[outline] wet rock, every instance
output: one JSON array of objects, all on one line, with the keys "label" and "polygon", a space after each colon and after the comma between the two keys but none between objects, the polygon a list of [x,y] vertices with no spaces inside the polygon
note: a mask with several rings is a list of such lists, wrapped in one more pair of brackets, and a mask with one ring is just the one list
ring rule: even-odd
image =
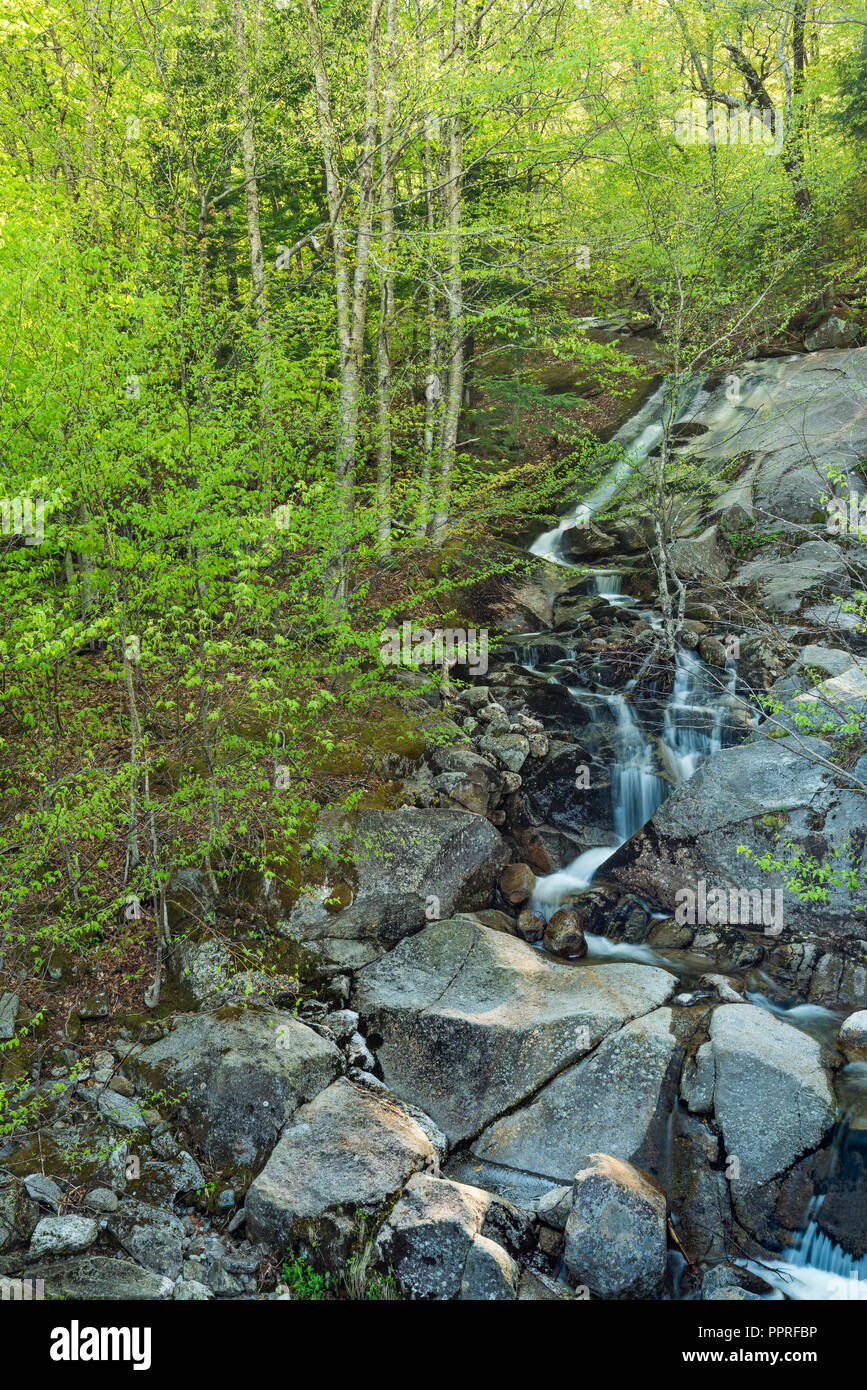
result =
[{"label": "wet rock", "polygon": [[566,1228],[565,1261],[571,1275],[580,1284],[586,1284],[594,1295],[608,1299],[651,1299],[660,1297],[665,1276],[667,1242],[665,1193],[643,1172],[630,1164],[606,1154],[594,1154],[589,1164],[575,1175],[572,1206]]},{"label": "wet rock", "polygon": [[575,909],[560,909],[554,913],[546,925],[543,938],[545,949],[555,955],[573,958],[579,958],[587,954],[587,947],[581,915]]},{"label": "wet rock", "polygon": [[838,1045],[849,1063],[867,1061],[867,1010],[861,1010],[850,1015],[845,1020],[840,1029],[838,1037]]},{"label": "wet rock", "polygon": [[507,902],[514,906],[518,906],[526,902],[531,895],[536,883],[536,877],[529,865],[522,863],[514,863],[506,866],[501,875],[499,883],[500,890]]},{"label": "wet rock", "polygon": [[713,1107],[713,1092],[715,1077],[715,1066],[713,1048],[709,1041],[699,1047],[694,1057],[687,1058],[684,1064],[681,1082],[681,1095],[689,1110],[696,1114],[711,1114]]},{"label": "wet rock", "polygon": [[248,1236],[282,1248],[289,1243],[331,1269],[344,1263],[357,1236],[358,1218],[373,1216],[395,1200],[413,1173],[436,1160],[435,1150],[424,1130],[400,1107],[349,1080],[340,1079],[299,1110],[289,1122],[265,1167],[249,1188],[246,1201]]},{"label": "wet rock", "polygon": [[542,939],[547,925],[545,919],[530,908],[524,908],[519,914],[514,927],[514,934],[526,942],[535,942]]},{"label": "wet rock", "polygon": [[399,1095],[422,1106],[454,1142],[470,1137],[497,1115],[537,1089],[550,1076],[581,1055],[618,1025],[664,1001],[674,989],[674,977],[653,967],[617,963],[588,970],[549,960],[527,943],[482,926],[466,917],[434,924],[396,947],[388,956],[358,973],[355,1003],[368,1027],[384,1039],[377,1053],[385,1082]]},{"label": "wet rock", "polygon": [[178,1096],[177,1112],[184,1125],[216,1163],[234,1162],[258,1169],[272,1149],[284,1124],[302,1102],[311,1099],[337,1076],[342,1062],[338,1048],[290,1015],[228,1009],[219,1013],[186,1016],[173,1031],[128,1063],[142,1083]]}]

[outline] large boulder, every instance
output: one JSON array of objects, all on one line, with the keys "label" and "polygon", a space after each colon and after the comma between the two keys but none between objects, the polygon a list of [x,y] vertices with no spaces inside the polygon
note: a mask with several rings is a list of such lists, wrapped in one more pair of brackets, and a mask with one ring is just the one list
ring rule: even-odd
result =
[{"label": "large boulder", "polygon": [[761,608],[785,615],[797,614],[805,605],[823,597],[829,598],[836,594],[848,592],[849,585],[847,560],[840,548],[830,541],[817,539],[804,542],[794,550],[778,545],[767,547],[758,555],[739,567],[731,582],[735,589],[749,590]]},{"label": "large boulder", "polygon": [[473,1152],[477,1159],[546,1176],[555,1182],[566,1182],[603,1142],[609,1153],[653,1169],[665,1152],[667,1118],[676,1094],[677,1077],[682,1049],[672,1030],[672,1010],[659,1009],[607,1036],[588,1058],[560,1072],[526,1105],[497,1120],[474,1142]]},{"label": "large boulder", "polygon": [[660,1297],[665,1275],[667,1240],[665,1194],[643,1171],[608,1154],[596,1153],[575,1176],[571,1209],[565,1232],[565,1257],[568,1270],[579,1285],[586,1285],[595,1296],[605,1299],[652,1299]]},{"label": "large boulder", "polygon": [[247,1234],[282,1249],[289,1245],[328,1268],[336,1268],[343,1264],[362,1237],[362,1223],[375,1219],[397,1199],[413,1173],[437,1165],[438,1155],[426,1131],[398,1104],[374,1091],[341,1078],[300,1109],[286,1127],[269,1160],[248,1191],[246,1202]]},{"label": "large boulder", "polygon": [[27,1270],[27,1278],[44,1281],[46,1297],[53,1300],[116,1301],[147,1301],[171,1298],[174,1291],[173,1280],[144,1269],[129,1259],[92,1254],[57,1261],[43,1265],[32,1265]]},{"label": "large boulder", "polygon": [[499,875],[509,857],[508,849],[492,824],[481,815],[464,810],[402,808],[396,811],[359,811],[345,839],[336,830],[322,837],[332,856],[329,882],[333,898],[346,897],[346,905],[339,910],[325,903],[329,893],[323,889],[316,900],[303,898],[280,928],[288,934],[313,944],[332,963],[354,967],[371,962],[401,939],[437,917],[447,918],[457,911],[485,908],[491,903]]},{"label": "large boulder", "polygon": [[[480,1188],[419,1172],[410,1179],[402,1195],[380,1231],[377,1240],[377,1259],[391,1270],[404,1293],[410,1298],[446,1300],[460,1297],[487,1297],[471,1290],[487,1282],[484,1271],[492,1252],[483,1248],[478,1255],[476,1275],[466,1282],[466,1266],[474,1241],[480,1237],[496,1246],[493,1264],[510,1269],[513,1257],[527,1247],[529,1222],[512,1204]],[[489,1271],[494,1285],[498,1283],[495,1271]]]},{"label": "large boulder", "polygon": [[829,492],[826,469],[830,464],[842,472],[841,489],[848,478],[852,490],[861,491],[855,466],[867,453],[867,349],[819,351],[805,357],[769,359],[738,364],[709,379],[697,410],[689,417],[694,428],[704,426],[704,431],[687,441],[690,454],[713,464],[730,461],[734,453],[758,468],[755,480],[755,503],[760,523],[776,527],[783,521],[811,522],[823,516],[822,494]]},{"label": "large boulder", "polygon": [[710,1035],[715,1061],[714,1116],[722,1134],[729,1165],[732,1202],[741,1223],[753,1230],[764,1206],[769,1184],[775,1197],[779,1178],[802,1156],[820,1145],[837,1118],[834,1094],[823,1061],[821,1043],[762,1009],[749,1004],[732,1004],[718,1007],[711,1018]]},{"label": "large boulder", "polygon": [[381,1036],[378,1057],[386,1083],[401,1097],[419,1104],[443,1128],[452,1144],[472,1137],[498,1115],[535,1092],[549,1078],[594,1047],[607,1033],[664,1002],[674,990],[675,977],[655,967],[620,963],[590,968],[551,961],[522,940],[490,929],[467,917],[437,923],[402,943],[387,956],[358,973],[354,1005],[367,1023],[367,1033]]},{"label": "large boulder", "polygon": [[337,1076],[343,1060],[336,1046],[287,1013],[268,1013],[233,1007],[183,1018],[174,1030],[127,1061],[127,1070],[145,1087],[166,1091],[176,1100],[178,1117],[217,1165],[231,1163],[259,1169],[276,1143],[282,1128],[300,1104],[311,1099]]}]

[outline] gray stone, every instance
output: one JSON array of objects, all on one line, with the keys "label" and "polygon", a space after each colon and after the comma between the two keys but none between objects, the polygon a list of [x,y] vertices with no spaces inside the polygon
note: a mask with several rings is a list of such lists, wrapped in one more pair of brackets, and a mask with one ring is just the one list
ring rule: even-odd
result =
[{"label": "gray stone", "polygon": [[834,1094],[823,1066],[821,1043],[766,1011],[749,1004],[721,1005],[712,1016],[710,1030],[715,1062],[714,1113],[724,1139],[726,1156],[737,1159],[738,1168],[730,1185],[734,1208],[740,1220],[751,1229],[755,1222],[759,1190],[795,1164],[798,1158],[818,1147],[836,1119]]},{"label": "gray stone", "polygon": [[236,1296],[243,1293],[243,1286],[238,1278],[225,1269],[222,1263],[216,1261],[212,1264],[208,1277],[208,1284],[213,1293],[218,1296]]},{"label": "gray stone", "polygon": [[120,1201],[117,1196],[110,1188],[98,1187],[90,1191],[85,1198],[85,1205],[92,1210],[102,1213],[111,1213],[117,1210]]},{"label": "gray stone", "polygon": [[0,1042],[8,1041],[13,1037],[18,1010],[18,996],[9,992],[0,993]]},{"label": "gray stone", "polygon": [[52,1299],[99,1301],[126,1300],[154,1300],[171,1298],[175,1289],[172,1280],[149,1272],[128,1259],[106,1256],[90,1255],[29,1267],[27,1277],[44,1279],[46,1297]]},{"label": "gray stone", "polygon": [[173,944],[169,960],[169,968],[172,975],[193,997],[197,1003],[202,1003],[212,995],[223,989],[232,973],[232,957],[220,939],[213,938],[201,943],[188,939],[182,939]]},{"label": "gray stone", "polygon": [[42,1217],[36,1228],[29,1249],[29,1255],[34,1258],[49,1255],[77,1254],[81,1253],[94,1243],[98,1236],[98,1225],[93,1219],[74,1215]]},{"label": "gray stone", "polygon": [[563,1231],[571,1209],[572,1187],[567,1185],[551,1189],[537,1200],[536,1209],[540,1221],[556,1230]]},{"label": "gray stone", "polygon": [[699,1047],[694,1057],[687,1058],[684,1064],[681,1082],[681,1095],[689,1110],[694,1113],[703,1115],[713,1113],[713,1094],[715,1075],[715,1066],[713,1048],[709,1041]]},{"label": "gray stone", "polygon": [[56,1212],[58,1209],[62,1194],[61,1190],[55,1180],[42,1173],[29,1174],[24,1179],[24,1186],[28,1194],[33,1200],[49,1207]]},{"label": "gray stone", "polygon": [[115,1213],[110,1214],[107,1221],[107,1229],[125,1252],[137,1262],[154,1273],[175,1279],[181,1272],[185,1234],[182,1221],[171,1213],[131,1197],[124,1201]]},{"label": "gray stone", "polygon": [[217,1164],[232,1162],[255,1168],[262,1165],[286,1122],[302,1102],[310,1100],[338,1074],[342,1061],[338,1049],[289,1014],[270,1015],[252,1010],[225,1009],[216,1014],[189,1015],[163,1039],[153,1044],[127,1064],[145,1084],[177,1096],[177,1115]]},{"label": "gray stone", "polygon": [[288,1243],[300,1248],[331,1268],[344,1262],[358,1233],[358,1221],[379,1212],[397,1197],[412,1174],[436,1161],[436,1152],[425,1130],[401,1108],[367,1088],[342,1078],[299,1109],[288,1124],[266,1165],[247,1192],[246,1205],[248,1237],[281,1247]]},{"label": "gray stone", "polygon": [[461,1301],[507,1301],[516,1300],[520,1276],[519,1266],[499,1244],[478,1233],[473,1239],[467,1257],[461,1284],[460,1297]]},{"label": "gray stone", "polygon": [[101,1090],[98,1095],[97,1103],[100,1113],[113,1124],[122,1129],[132,1132],[142,1131],[147,1127],[141,1106],[133,1100],[108,1090]]},{"label": "gray stone", "polygon": [[669,973],[650,966],[619,963],[582,969],[548,959],[525,943],[465,917],[437,923],[402,943],[380,961],[359,972],[355,1003],[368,1027],[384,1039],[377,1053],[385,1082],[399,1096],[422,1106],[454,1143],[471,1137],[493,1118],[537,1090],[551,1076],[586,1053],[607,1034],[632,1017],[648,1012],[670,996],[677,981]]},{"label": "gray stone", "polygon": [[334,830],[322,835],[327,854],[333,852],[332,886],[344,882],[352,899],[340,912],[328,911],[321,900],[303,899],[280,929],[315,946],[332,963],[354,968],[373,960],[403,937],[426,925],[432,899],[436,899],[441,916],[449,917],[453,912],[487,907],[491,902],[499,874],[508,858],[508,849],[486,817],[457,809],[420,810],[408,807],[395,811],[362,811],[356,815],[347,839]]},{"label": "gray stone", "polygon": [[176,1282],[173,1297],[175,1301],[207,1301],[213,1299],[214,1295],[206,1285],[197,1280],[185,1278]]},{"label": "gray stone", "polygon": [[861,1010],[848,1016],[842,1025],[838,1037],[838,1045],[849,1063],[867,1061],[867,1010]]},{"label": "gray stone", "polygon": [[39,1221],[39,1209],[35,1202],[29,1197],[24,1183],[20,1183],[17,1179],[0,1174],[0,1255],[18,1246],[28,1243]]},{"label": "gray stone", "polygon": [[575,1174],[573,1204],[566,1227],[565,1262],[573,1278],[601,1299],[651,1299],[660,1297],[665,1276],[667,1241],[665,1194],[647,1175],[630,1164],[606,1154],[594,1154],[588,1166]]},{"label": "gray stone", "polygon": [[605,1142],[613,1156],[650,1166],[663,1147],[665,1122],[672,1100],[681,1048],[671,1029],[672,1011],[661,1009],[638,1019],[606,1038],[587,1059],[561,1072],[526,1105],[497,1120],[473,1143],[473,1153],[483,1160],[544,1175],[559,1184],[569,1180],[571,1170],[581,1166]]}]

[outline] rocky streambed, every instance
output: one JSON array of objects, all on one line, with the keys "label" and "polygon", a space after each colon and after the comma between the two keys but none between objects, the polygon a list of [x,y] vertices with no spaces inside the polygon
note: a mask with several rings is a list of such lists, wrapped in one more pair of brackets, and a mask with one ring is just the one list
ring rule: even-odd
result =
[{"label": "rocky streambed", "polygon": [[[99,1298],[279,1298],[286,1250],[338,1281],[362,1264],[406,1298],[490,1300],[861,1297],[867,1265],[867,930],[858,904],[867,759],[860,754],[865,647],[856,621],[863,560],[860,536],[827,539],[820,495],[825,464],[849,471],[867,451],[863,349],[741,366],[736,401],[721,378],[698,383],[681,410],[680,444],[698,457],[735,461],[727,487],[685,509],[676,549],[690,591],[677,662],[658,659],[659,617],[640,524],[597,521],[595,513],[629,480],[629,462],[536,544],[522,579],[504,584],[490,617],[508,637],[484,677],[432,691],[421,674],[403,672],[406,711],[439,731],[421,756],[400,764],[403,806],[359,811],[347,826],[323,816],[318,832],[329,870],[318,889],[286,907],[272,882],[259,884],[258,909],[314,959],[319,995],[296,1010],[289,980],[235,974],[220,935],[177,941],[169,966],[188,992],[189,1010],[115,1042],[91,1078],[57,1067],[58,1106],[49,1132],[58,1157],[88,1141],[62,1179],[45,1176],[44,1148],[0,1147],[0,1274],[43,1279],[49,1293]],[[651,398],[621,439],[634,464],[659,444],[658,399]],[[176,890],[205,901],[214,885],[186,871]],[[839,865],[817,883],[798,867]]]}]

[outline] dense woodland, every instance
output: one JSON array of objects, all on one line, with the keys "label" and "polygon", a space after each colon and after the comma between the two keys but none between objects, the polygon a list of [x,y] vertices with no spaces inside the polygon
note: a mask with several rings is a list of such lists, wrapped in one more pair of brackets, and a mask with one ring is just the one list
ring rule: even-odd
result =
[{"label": "dense woodland", "polygon": [[[44,972],[51,959],[99,952],[118,959],[136,1005],[159,1000],[161,951],[170,929],[165,887],[176,866],[196,866],[226,878],[266,870],[292,889],[316,850],[310,832],[321,807],[388,801],[383,759],[415,738],[377,655],[383,629],[403,621],[466,622],[465,591],[516,564],[507,545],[549,526],[578,480],[586,490],[611,464],[604,438],[656,375],[669,373],[673,412],[681,382],[747,356],[782,350],[825,312],[865,323],[867,11],[822,0],[370,0],[7,0],[0,22],[0,277],[0,470],[2,477],[0,688],[0,969],[7,984]],[[664,447],[632,505],[654,514],[656,567],[670,589],[669,633],[684,616],[670,559],[669,462]],[[620,312],[650,331],[646,358],[581,331],[581,320]]]}]

